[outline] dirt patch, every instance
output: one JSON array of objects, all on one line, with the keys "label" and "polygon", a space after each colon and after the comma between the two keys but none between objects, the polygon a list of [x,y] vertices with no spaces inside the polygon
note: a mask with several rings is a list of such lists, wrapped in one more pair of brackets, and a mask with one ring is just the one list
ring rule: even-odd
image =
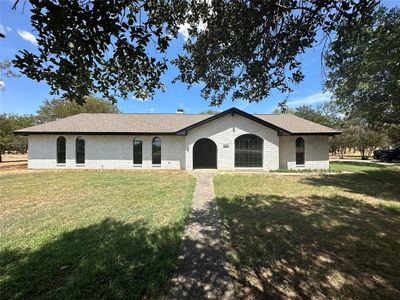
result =
[{"label": "dirt patch", "polygon": [[11,172],[18,172],[27,171],[28,159],[27,155],[25,154],[5,154],[3,155],[2,156],[3,162],[0,163],[0,173]]}]

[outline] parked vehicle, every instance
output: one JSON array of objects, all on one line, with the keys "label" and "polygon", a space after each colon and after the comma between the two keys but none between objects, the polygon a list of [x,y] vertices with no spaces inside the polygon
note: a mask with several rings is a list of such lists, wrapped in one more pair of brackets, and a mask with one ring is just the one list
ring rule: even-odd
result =
[{"label": "parked vehicle", "polygon": [[375,150],[373,154],[374,159],[390,162],[394,160],[400,160],[400,146],[392,149],[385,149]]}]

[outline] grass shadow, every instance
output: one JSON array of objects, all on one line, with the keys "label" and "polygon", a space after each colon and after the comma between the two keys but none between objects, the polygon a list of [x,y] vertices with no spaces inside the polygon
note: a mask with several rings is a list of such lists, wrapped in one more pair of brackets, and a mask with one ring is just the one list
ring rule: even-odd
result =
[{"label": "grass shadow", "polygon": [[164,294],[178,258],[183,224],[151,230],[144,222],[124,223],[106,218],[103,222],[83,228],[78,229],[65,233],[34,251],[20,250],[6,250],[0,253],[0,282],[0,299],[30,299],[34,298],[47,299],[98,299],[122,299],[157,298]]},{"label": "grass shadow", "polygon": [[360,160],[359,162],[347,161],[343,160],[345,161],[334,161],[333,163],[337,165],[349,166],[358,167],[363,167],[381,169],[385,169],[389,167],[386,165],[376,163],[372,162],[364,162]]},{"label": "grass shadow", "polygon": [[331,186],[339,188],[349,192],[380,198],[385,200],[400,201],[400,170],[392,170],[383,169],[381,170],[371,170],[360,173],[333,175],[328,174],[317,177],[309,177],[302,180],[303,183],[308,184],[322,188],[327,186]]},{"label": "grass shadow", "polygon": [[229,255],[230,260],[238,270],[236,279],[239,284],[238,298],[277,299],[319,298],[400,299],[400,261],[398,257],[398,250],[400,246],[400,237],[399,216],[383,209],[342,196],[334,195],[329,197],[313,195],[306,198],[295,197],[291,198],[274,195],[249,194],[230,198],[222,197],[217,198],[219,208],[225,228],[228,233],[227,237],[230,248]]}]

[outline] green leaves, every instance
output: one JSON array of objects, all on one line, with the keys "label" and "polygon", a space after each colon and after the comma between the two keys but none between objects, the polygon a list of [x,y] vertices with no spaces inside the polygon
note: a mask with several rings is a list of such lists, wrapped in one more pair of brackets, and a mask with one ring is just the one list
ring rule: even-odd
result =
[{"label": "green leaves", "polygon": [[23,136],[17,136],[12,131],[35,125],[35,119],[33,115],[22,115],[8,114],[2,113],[4,114],[0,114],[0,163],[1,161],[1,155],[6,151],[15,151],[26,152],[28,145],[27,138]]},{"label": "green leaves", "polygon": [[362,25],[351,23],[347,23],[339,27],[337,36],[326,55],[326,64],[330,70],[325,85],[326,89],[332,91],[335,99],[342,108],[350,114],[360,116],[366,119],[370,125],[377,127],[395,125],[400,125],[400,87],[398,83],[400,79],[400,11],[397,7],[388,11],[382,8],[375,14],[372,23]]},{"label": "green leaves", "polygon": [[[294,0],[282,1],[229,1],[217,0],[210,3],[206,1],[195,2],[187,21],[191,27],[191,35],[185,45],[186,54],[179,56],[174,62],[180,70],[177,79],[190,85],[201,81],[205,83],[202,93],[203,97],[211,101],[211,105],[221,105],[226,98],[232,96],[232,100],[241,99],[251,102],[259,102],[269,95],[273,88],[285,94],[292,91],[292,85],[301,82],[304,78],[298,56],[315,43],[317,38],[316,34],[321,29],[326,36],[343,24],[351,20],[366,21],[374,8],[377,1],[361,1],[357,3],[353,1],[298,1]],[[199,30],[200,24],[206,24],[205,30]]]},{"label": "green leaves", "polygon": [[172,62],[181,70],[176,79],[190,85],[200,82],[206,84],[200,94],[213,105],[220,105],[227,97],[257,102],[268,96],[273,88],[288,94],[292,89],[291,85],[299,83],[304,78],[298,56],[315,43],[318,30],[327,34],[346,23],[367,20],[378,0],[367,1],[335,0],[318,1],[314,0],[288,0],[226,1],[222,0],[204,1],[170,0],[109,0],[95,1],[73,0],[64,1],[50,0],[46,1],[30,0],[32,7],[31,23],[38,36],[38,53],[21,50],[13,62],[24,74],[33,79],[46,81],[54,94],[61,93],[63,97],[82,103],[85,96],[92,94],[101,94],[114,103],[118,97],[126,99],[132,95],[137,98],[145,96],[151,98],[163,85],[159,80],[169,65],[163,53],[168,49],[171,40],[177,37],[180,26],[188,26],[190,36],[185,43],[184,52]]},{"label": "green leaves", "polygon": [[168,48],[171,37],[176,37],[178,33],[177,23],[182,23],[181,17],[184,1],[139,1],[123,0],[85,1],[80,0],[62,1],[41,1],[31,0],[32,10],[31,23],[38,35],[38,54],[23,50],[18,54],[13,62],[21,71],[29,77],[36,80],[44,80],[50,85],[52,92],[82,104],[85,96],[95,93],[99,93],[109,100],[115,102],[118,97],[127,98],[131,94],[140,99],[144,88],[148,97],[152,97],[157,89],[161,87],[160,77],[167,67],[167,61],[152,50],[163,52]]},{"label": "green leaves", "polygon": [[108,101],[104,99],[98,98],[92,96],[84,97],[85,104],[81,105],[67,99],[61,99],[45,100],[37,112],[37,120],[41,123],[48,122],[63,118],[81,113],[120,113],[119,109]]}]

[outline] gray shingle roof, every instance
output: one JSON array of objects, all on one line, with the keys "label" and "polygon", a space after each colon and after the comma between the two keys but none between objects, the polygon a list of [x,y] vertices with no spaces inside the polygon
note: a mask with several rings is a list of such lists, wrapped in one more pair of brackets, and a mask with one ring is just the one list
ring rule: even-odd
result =
[{"label": "gray shingle roof", "polygon": [[322,125],[302,118],[291,114],[255,114],[255,116],[276,126],[282,128],[287,131],[294,134],[299,133],[340,133],[340,131]]},{"label": "gray shingle roof", "polygon": [[84,113],[80,114],[39,125],[15,131],[18,132],[30,133],[49,132],[55,132],[88,133],[92,132],[101,133],[130,133],[135,132],[150,133],[154,132],[161,133],[174,133],[185,127],[210,117],[209,115],[168,114],[127,114],[123,113],[119,114],[109,113]]},{"label": "gray shingle roof", "polygon": [[[118,114],[96,113],[93,114],[87,113],[80,114],[43,124],[22,129],[15,131],[15,133],[24,134],[47,133],[105,133],[114,134],[153,133],[174,134],[186,128],[209,118],[214,119],[216,116],[193,114],[128,114],[124,113]],[[294,134],[299,133],[334,134],[341,133],[338,131],[293,115],[285,114],[281,115],[263,114],[257,114],[253,116],[271,125],[289,133]],[[240,113],[241,111],[234,109],[235,111]],[[221,115],[227,112],[225,110]]]}]

